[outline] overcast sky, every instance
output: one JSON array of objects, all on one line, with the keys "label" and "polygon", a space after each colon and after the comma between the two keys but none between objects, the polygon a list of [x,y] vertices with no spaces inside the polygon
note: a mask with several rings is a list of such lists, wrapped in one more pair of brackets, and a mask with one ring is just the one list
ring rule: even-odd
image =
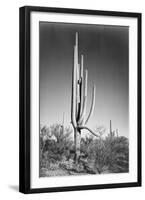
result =
[{"label": "overcast sky", "polygon": [[65,123],[66,125],[70,124],[71,118],[71,88],[72,78],[73,56],[73,47],[75,43],[75,33],[78,32],[79,36],[79,55],[84,54],[84,68],[88,70],[88,97],[87,112],[90,108],[90,102],[93,83],[96,85],[96,98],[94,114],[88,123],[88,126],[93,129],[97,126],[103,125],[108,133],[109,127],[109,120],[112,120],[112,129],[118,129],[120,135],[128,136],[129,132],[128,122],[129,124],[128,114],[129,104],[129,98],[128,94],[129,90],[128,83],[129,85],[128,72],[128,35],[129,27],[101,25],[72,24],[60,23],[54,23],[40,22],[40,97],[40,124],[49,126],[54,123],[62,121],[63,116],[63,112],[65,112]]}]

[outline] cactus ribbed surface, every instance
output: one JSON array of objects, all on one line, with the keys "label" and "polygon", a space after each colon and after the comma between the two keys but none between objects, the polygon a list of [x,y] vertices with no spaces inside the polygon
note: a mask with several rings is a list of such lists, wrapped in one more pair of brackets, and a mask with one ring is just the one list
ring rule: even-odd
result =
[{"label": "cactus ribbed surface", "polygon": [[84,74],[84,57],[85,56],[81,55],[81,63],[79,63],[78,41],[78,34],[77,32],[75,37],[74,56],[74,61],[72,73],[72,90],[71,109],[71,122],[73,126],[74,130],[74,139],[75,145],[76,161],[77,163],[80,155],[80,147],[81,135],[81,131],[82,129],[86,129],[91,133],[97,136],[90,128],[86,127],[86,125],[93,113],[95,105],[95,85],[93,86],[92,97],[90,112],[89,113],[87,118],[86,116],[87,98],[87,94],[88,74],[88,70],[86,69]]}]

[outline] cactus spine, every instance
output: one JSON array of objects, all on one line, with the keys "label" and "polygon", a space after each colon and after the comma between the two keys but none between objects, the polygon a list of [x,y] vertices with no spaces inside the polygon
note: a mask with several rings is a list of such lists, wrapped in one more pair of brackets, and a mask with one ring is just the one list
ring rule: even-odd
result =
[{"label": "cactus spine", "polygon": [[89,120],[93,113],[95,104],[95,84],[93,87],[92,98],[90,111],[87,118],[86,117],[87,96],[87,92],[88,74],[88,70],[85,70],[85,76],[84,73],[84,57],[85,56],[81,55],[81,63],[79,64],[78,45],[78,34],[77,32],[75,37],[74,54],[74,61],[72,75],[72,90],[71,109],[71,122],[73,126],[74,130],[74,134],[75,152],[75,160],[77,163],[80,155],[81,130],[84,129],[86,129],[91,133],[97,136],[90,128],[86,127],[86,124]]}]

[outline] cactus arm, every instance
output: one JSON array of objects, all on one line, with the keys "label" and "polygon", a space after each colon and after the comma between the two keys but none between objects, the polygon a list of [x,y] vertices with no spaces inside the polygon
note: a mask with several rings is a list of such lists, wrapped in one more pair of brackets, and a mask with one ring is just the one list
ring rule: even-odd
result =
[{"label": "cactus arm", "polygon": [[95,84],[93,87],[92,97],[92,101],[90,111],[87,119],[85,123],[86,124],[92,115],[94,110],[95,104]]},{"label": "cactus arm", "polygon": [[80,65],[78,63],[77,68],[77,101],[79,104],[80,100],[80,80],[79,82],[80,78]]},{"label": "cactus arm", "polygon": [[82,90],[84,90],[83,86],[84,82],[83,77],[83,55],[81,55],[81,63],[80,74],[80,78],[81,82],[80,83],[80,115],[82,113],[84,101],[83,100],[83,95],[84,91]]},{"label": "cactus arm", "polygon": [[78,46],[78,32],[76,32],[75,43],[76,46]]},{"label": "cactus arm", "polygon": [[83,63],[84,59],[84,57],[85,56],[81,55],[81,66],[80,75],[83,79],[83,65],[84,61]]},{"label": "cactus arm", "polygon": [[87,91],[88,77],[88,70],[85,70],[85,77],[84,90],[84,103],[83,116],[82,114],[83,119],[82,123],[84,123],[86,113],[87,101]]},{"label": "cactus arm", "polygon": [[88,75],[88,70],[86,68],[85,73],[85,84],[84,88],[85,86],[84,91],[84,96],[87,96],[87,87]]},{"label": "cactus arm", "polygon": [[77,80],[76,91],[77,89],[76,93],[77,92],[76,96],[77,94],[76,99],[76,120],[77,122],[80,114],[80,85]]},{"label": "cactus arm", "polygon": [[87,100],[87,86],[88,74],[88,70],[85,70],[85,78],[84,91],[83,105],[82,111],[80,115],[79,123],[82,124],[85,119],[86,110]]},{"label": "cactus arm", "polygon": [[95,136],[98,137],[100,136],[98,135],[95,133],[93,132],[95,131],[93,131],[89,128],[86,126],[79,126],[79,129],[86,129],[87,130]]},{"label": "cactus arm", "polygon": [[78,64],[78,82],[80,85],[80,80],[81,76],[80,75],[81,71],[80,73],[81,69],[79,62]]},{"label": "cactus arm", "polygon": [[78,123],[80,117],[81,103],[81,84],[80,69],[80,64],[78,64],[78,68],[77,81],[77,120],[76,118],[77,122]]},{"label": "cactus arm", "polygon": [[80,116],[78,124],[82,124],[85,116],[84,117],[85,111],[85,109],[87,97],[84,97],[83,105],[82,110],[82,112]]},{"label": "cactus arm", "polygon": [[74,46],[74,63],[72,75],[72,102],[71,106],[72,104],[71,111],[71,118],[72,124],[75,128],[77,126],[76,119],[76,115],[75,117],[76,113],[76,46]]}]

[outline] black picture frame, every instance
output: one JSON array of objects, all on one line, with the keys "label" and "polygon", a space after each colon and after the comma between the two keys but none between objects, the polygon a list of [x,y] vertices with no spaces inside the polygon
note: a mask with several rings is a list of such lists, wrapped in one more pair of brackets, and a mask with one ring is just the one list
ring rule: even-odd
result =
[{"label": "black picture frame", "polygon": [[[31,193],[55,192],[68,191],[85,190],[100,189],[115,188],[130,187],[134,187],[141,186],[141,13],[120,12],[112,11],[87,10],[77,9],[56,8],[44,7],[24,6],[20,8],[19,16],[19,20],[20,24],[19,23],[20,45],[20,74],[19,85],[20,83],[19,92],[19,98],[20,102],[19,106],[20,110],[20,119],[19,124],[20,122],[19,139],[19,170],[20,168],[19,175],[19,191],[26,194]],[[31,138],[30,133],[31,124],[30,115],[31,115],[30,110],[30,100],[31,96],[30,83],[31,82],[30,77],[30,56],[31,58],[30,51],[30,13],[34,11],[37,12],[43,12],[75,14],[95,15],[110,16],[129,17],[137,19],[137,32],[138,36],[137,47],[137,63],[138,67],[137,82],[137,87],[138,91],[137,98],[137,129],[138,133],[137,148],[137,182],[119,183],[106,184],[96,185],[86,185],[76,186],[45,188],[30,188],[30,158],[31,160],[30,153],[30,142]]]}]

